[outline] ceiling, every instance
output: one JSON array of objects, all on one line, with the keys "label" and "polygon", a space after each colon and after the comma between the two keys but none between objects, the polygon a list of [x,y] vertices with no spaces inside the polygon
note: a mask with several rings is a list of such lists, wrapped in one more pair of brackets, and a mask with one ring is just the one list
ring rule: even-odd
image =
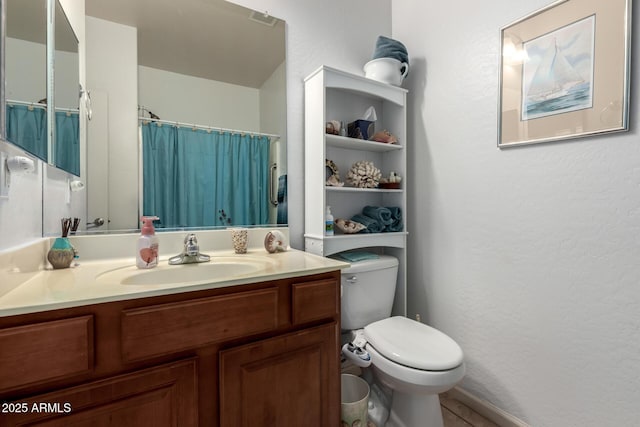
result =
[{"label": "ceiling", "polygon": [[257,88],[266,80],[285,59],[285,23],[278,19],[273,27],[249,20],[251,10],[220,0],[85,0],[86,15],[138,28],[138,61],[140,65],[208,79]]}]

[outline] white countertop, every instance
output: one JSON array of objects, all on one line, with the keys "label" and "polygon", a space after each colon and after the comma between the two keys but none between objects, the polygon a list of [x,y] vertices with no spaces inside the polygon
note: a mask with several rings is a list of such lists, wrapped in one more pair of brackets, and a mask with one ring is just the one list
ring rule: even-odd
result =
[{"label": "white countertop", "polygon": [[210,289],[323,273],[349,267],[350,264],[292,249],[285,252],[270,254],[263,249],[250,249],[246,255],[237,255],[231,250],[207,251],[211,258],[211,263],[231,257],[253,259],[261,262],[263,267],[256,271],[197,282],[188,282],[188,269],[200,264],[172,266],[167,263],[168,256],[161,256],[159,264],[153,271],[184,269],[185,283],[175,283],[159,285],[144,285],[122,284],[116,281],[110,282],[104,278],[120,275],[110,273],[114,270],[128,274],[136,274],[147,270],[136,270],[134,258],[111,258],[104,260],[81,261],[79,265],[71,268],[58,270],[46,269],[26,274],[17,269],[13,271],[5,271],[3,281],[17,283],[9,290],[0,294],[0,316],[7,316],[130,299]]}]

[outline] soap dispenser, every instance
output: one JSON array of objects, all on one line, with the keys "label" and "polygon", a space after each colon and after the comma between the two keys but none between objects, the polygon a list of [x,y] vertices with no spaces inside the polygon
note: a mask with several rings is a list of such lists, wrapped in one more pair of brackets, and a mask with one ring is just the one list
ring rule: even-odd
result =
[{"label": "soap dispenser", "polygon": [[328,236],[333,236],[334,234],[334,218],[331,212],[331,208],[330,206],[326,206],[325,221],[325,235]]},{"label": "soap dispenser", "polygon": [[153,220],[158,220],[159,218],[155,216],[143,216],[141,219],[142,222],[141,235],[138,240],[137,247],[136,264],[138,268],[145,269],[156,267],[158,263],[158,241],[153,224]]}]

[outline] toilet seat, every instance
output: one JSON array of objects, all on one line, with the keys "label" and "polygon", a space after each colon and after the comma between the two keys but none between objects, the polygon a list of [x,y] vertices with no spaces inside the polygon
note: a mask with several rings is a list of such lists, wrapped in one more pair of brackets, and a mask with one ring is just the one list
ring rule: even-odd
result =
[{"label": "toilet seat", "polygon": [[364,336],[366,340],[375,350],[381,356],[391,361],[414,370],[431,371],[448,371],[461,365],[463,361],[463,352],[457,343],[445,334],[425,324],[400,316],[396,316],[377,321],[364,327]]},{"label": "toilet seat", "polygon": [[406,393],[413,393],[422,395],[427,394],[438,394],[450,389],[464,377],[466,370],[464,362],[452,369],[444,371],[430,371],[417,369],[401,365],[382,356],[369,342],[365,348],[369,353],[371,357],[371,365],[375,372],[377,377],[383,384],[392,389]]}]

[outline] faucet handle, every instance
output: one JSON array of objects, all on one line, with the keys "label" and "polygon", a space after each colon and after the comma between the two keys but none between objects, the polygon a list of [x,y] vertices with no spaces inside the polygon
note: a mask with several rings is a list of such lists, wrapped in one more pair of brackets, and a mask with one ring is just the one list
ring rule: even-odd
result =
[{"label": "faucet handle", "polygon": [[186,236],[184,241],[185,245],[185,253],[190,256],[194,256],[198,254],[199,252],[199,246],[195,234],[191,233]]}]

